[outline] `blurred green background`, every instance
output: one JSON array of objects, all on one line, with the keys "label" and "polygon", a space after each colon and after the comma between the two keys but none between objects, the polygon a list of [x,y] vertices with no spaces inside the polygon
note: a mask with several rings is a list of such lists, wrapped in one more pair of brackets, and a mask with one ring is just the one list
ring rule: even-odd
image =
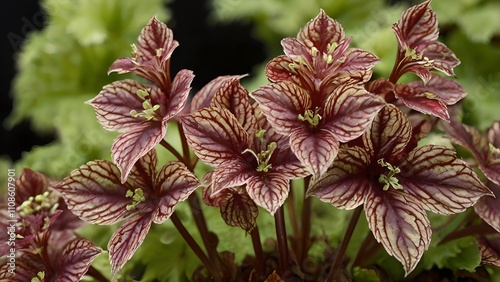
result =
[{"label": "blurred green background", "polygon": [[[352,36],[352,46],[370,50],[383,60],[375,68],[375,78],[390,75],[397,46],[391,27],[409,5],[419,1],[309,0],[174,0],[130,0],[47,0],[36,2],[25,0],[3,10],[2,70],[0,167],[6,171],[7,167],[29,167],[55,178],[64,177],[73,169],[92,159],[110,159],[109,149],[116,134],[105,131],[97,122],[92,108],[82,103],[95,96],[105,84],[128,76],[106,75],[109,65],[117,58],[130,55],[130,44],[134,42],[139,32],[152,16],[156,15],[172,29],[181,46],[172,55],[172,72],[185,68],[194,70],[193,94],[210,80],[220,75],[250,73],[242,82],[251,91],[267,82],[263,72],[266,61],[282,53],[280,40],[285,37],[294,37],[301,26],[318,14],[320,7],[343,25],[347,36]],[[464,122],[484,129],[500,117],[500,1],[490,0],[458,0],[454,1],[434,0],[431,4],[437,15],[441,33],[440,40],[453,50],[462,63],[455,69],[458,80],[469,94],[464,102]],[[169,281],[183,280],[198,264],[175,235],[171,235],[173,227],[168,224],[154,228],[150,236],[178,246],[167,261],[151,256],[155,244],[142,246],[130,271],[145,271],[146,275],[167,277]],[[89,236],[102,238],[98,243],[105,246],[111,230],[104,228],[95,228],[83,232]],[[219,222],[212,227],[229,243],[222,248],[231,249],[231,232],[227,233],[223,224]],[[179,264],[178,256],[187,256],[195,261],[191,264],[185,264],[173,270],[165,270],[164,263]],[[1,174],[0,183],[4,183],[5,175]],[[214,217],[218,211],[208,210]],[[99,259],[105,265],[105,255]],[[273,224],[264,219],[263,225]],[[262,227],[264,239],[267,231]]]}]

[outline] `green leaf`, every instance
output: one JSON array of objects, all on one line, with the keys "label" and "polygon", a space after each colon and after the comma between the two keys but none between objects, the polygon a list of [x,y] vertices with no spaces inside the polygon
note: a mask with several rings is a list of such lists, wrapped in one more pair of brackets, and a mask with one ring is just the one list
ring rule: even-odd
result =
[{"label": "green leaf", "polygon": [[374,269],[365,269],[358,267],[354,267],[352,275],[353,275],[353,280],[356,282],[364,282],[368,281],[372,282],[377,281],[381,281],[376,272]]},{"label": "green leaf", "polygon": [[472,41],[482,43],[487,43],[491,40],[493,36],[500,33],[500,3],[489,3],[474,8],[467,11],[458,18],[458,24]]},{"label": "green leaf", "polygon": [[434,265],[440,268],[447,268],[454,271],[459,270],[465,270],[470,272],[474,272],[475,268],[480,265],[481,259],[476,241],[474,237],[466,237],[458,239],[443,244],[437,245],[436,240],[434,242],[424,255],[420,263],[419,267],[427,270],[431,269]]}]

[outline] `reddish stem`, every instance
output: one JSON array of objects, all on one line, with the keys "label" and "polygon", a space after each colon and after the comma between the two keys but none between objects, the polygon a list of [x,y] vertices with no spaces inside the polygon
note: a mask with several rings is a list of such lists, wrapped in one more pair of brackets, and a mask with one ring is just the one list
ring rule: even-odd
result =
[{"label": "reddish stem", "polygon": [[343,239],[339,247],[334,261],[327,278],[327,281],[334,281],[335,276],[341,264],[346,250],[353,233],[361,214],[362,210],[362,206],[358,206],[354,211],[352,215],[348,226]]},{"label": "reddish stem", "polygon": [[289,263],[288,246],[287,241],[286,228],[284,219],[284,215],[283,206],[281,206],[276,212],[274,216],[275,220],[275,225],[278,245],[279,259],[279,270],[282,275],[289,270]]},{"label": "reddish stem", "polygon": [[252,230],[250,233],[251,235],[255,256],[255,270],[259,281],[264,279],[265,262],[262,248],[260,236],[257,224]]},{"label": "reddish stem", "polygon": [[179,232],[182,236],[186,242],[201,261],[205,267],[212,276],[215,281],[223,281],[222,277],[220,277],[220,273],[215,269],[210,261],[203,251],[199,246],[179,219],[175,211],[174,211],[170,218]]},{"label": "reddish stem", "polygon": [[[304,198],[302,210],[301,226],[302,232],[300,240],[301,245],[299,255],[298,253],[299,263],[305,260],[308,254],[310,234],[311,224],[312,203],[310,197],[306,197],[308,198]],[[307,176],[309,177],[304,178],[304,195],[306,195],[307,191],[310,181],[311,176]]]}]

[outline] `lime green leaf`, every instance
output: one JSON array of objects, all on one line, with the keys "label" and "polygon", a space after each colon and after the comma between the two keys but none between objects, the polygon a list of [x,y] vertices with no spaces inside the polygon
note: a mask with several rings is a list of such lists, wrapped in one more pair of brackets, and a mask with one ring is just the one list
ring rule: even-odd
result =
[{"label": "lime green leaf", "polygon": [[368,281],[380,281],[380,279],[374,269],[364,269],[359,267],[355,267],[353,270],[353,279],[355,282],[357,281],[361,282]]},{"label": "lime green leaf", "polygon": [[475,42],[486,43],[490,41],[493,36],[500,33],[500,3],[491,3],[479,6],[466,12],[458,18],[458,23],[470,39]]},{"label": "lime green leaf", "polygon": [[474,272],[475,268],[479,266],[481,259],[476,241],[474,237],[466,237],[455,240],[439,245],[437,243],[433,243],[426,253],[423,256],[419,267],[429,270],[435,265],[439,268],[447,268],[453,270],[464,270]]}]

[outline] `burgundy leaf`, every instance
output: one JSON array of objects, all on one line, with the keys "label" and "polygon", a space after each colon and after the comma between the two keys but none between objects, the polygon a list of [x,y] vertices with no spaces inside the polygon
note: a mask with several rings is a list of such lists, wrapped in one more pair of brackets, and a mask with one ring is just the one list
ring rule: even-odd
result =
[{"label": "burgundy leaf", "polygon": [[79,238],[73,240],[64,247],[59,258],[58,271],[58,276],[56,281],[66,282],[67,281],[80,281],[90,266],[92,262],[103,250],[97,247],[87,239]]},{"label": "burgundy leaf", "polygon": [[400,111],[397,107],[391,104],[387,104],[374,119],[370,127],[363,136],[363,145],[368,151],[374,153],[377,160],[389,155],[395,156],[399,153],[403,152],[411,139],[412,127],[405,114]]},{"label": "burgundy leaf", "polygon": [[195,94],[191,102],[190,112],[192,113],[196,111],[201,109],[210,107],[210,103],[215,95],[219,90],[224,82],[235,79],[240,79],[244,76],[239,76],[233,75],[235,76],[226,75],[228,76],[220,76],[212,80],[208,83],[200,90]]},{"label": "burgundy leaf", "polygon": [[370,161],[370,156],[361,147],[354,147],[347,149],[343,146],[340,150],[336,159],[326,173],[322,175],[319,179],[314,182],[307,192],[307,196],[313,196],[338,208],[350,210],[355,208],[363,204],[364,197],[368,190],[374,188],[370,182],[366,177],[367,173],[366,168]]},{"label": "burgundy leaf", "polygon": [[177,73],[173,80],[171,87],[169,98],[169,105],[163,118],[164,121],[168,120],[179,113],[183,110],[186,104],[191,88],[191,83],[194,78],[194,73],[190,70],[183,69]]},{"label": "burgundy leaf", "polygon": [[456,56],[446,45],[440,42],[435,41],[433,42],[429,42],[425,44],[422,44],[415,49],[418,52],[422,51],[422,56],[424,56],[424,60],[426,57],[431,63],[433,68],[442,72],[449,76],[455,76],[453,69],[460,64],[460,60]]},{"label": "burgundy leaf", "polygon": [[323,174],[334,160],[337,154],[339,146],[339,142],[336,138],[335,133],[325,129],[321,129],[315,132],[311,132],[306,129],[298,128],[290,134],[290,145],[292,150],[298,158],[315,177],[318,177]]},{"label": "burgundy leaf", "polygon": [[241,126],[233,115],[227,109],[215,108],[207,108],[198,111],[188,116],[181,118],[182,123],[186,136],[186,140],[197,156],[204,162],[209,165],[216,166],[225,161],[232,160],[241,157],[241,153],[248,147],[249,138],[247,133]]},{"label": "burgundy leaf", "polygon": [[279,82],[263,86],[251,93],[251,95],[259,104],[259,106],[263,113],[267,118],[269,122],[278,133],[285,135],[289,135],[298,128],[306,128],[305,124],[297,117],[303,114],[311,105],[311,99],[305,90],[290,82],[284,81]]},{"label": "burgundy leaf", "polygon": [[158,163],[156,150],[154,148],[149,151],[135,163],[134,167],[131,170],[126,182],[127,186],[132,188],[133,191],[137,188],[140,188],[144,190],[144,192],[153,192],[150,187],[154,187],[154,178],[155,180],[157,161]]},{"label": "burgundy leaf", "polygon": [[397,98],[401,101],[408,107],[422,113],[432,115],[442,119],[449,122],[450,120],[448,110],[446,104],[438,96],[433,93],[426,91],[422,92],[412,88],[408,85],[402,84],[397,84],[394,89]]},{"label": "burgundy leaf", "polygon": [[110,258],[112,269],[112,273],[116,274],[133,255],[142,243],[144,240],[151,226],[152,213],[147,213],[127,220],[112,236],[108,244],[108,250],[110,254]]},{"label": "burgundy leaf", "polygon": [[434,12],[429,6],[430,0],[424,1],[424,3],[411,7],[404,12],[398,23],[393,25],[393,28],[396,33],[397,38],[399,42],[399,45],[406,49],[406,45],[413,49],[419,43],[427,41],[433,41],[437,40],[439,34],[436,16]]},{"label": "burgundy leaf", "polygon": [[165,24],[161,22],[154,15],[146,26],[142,30],[137,40],[138,44],[137,49],[138,47],[139,57],[144,60],[149,60],[157,56],[161,62],[169,59],[172,53],[178,45],[178,42],[173,39],[173,32]]},{"label": "burgundy leaf", "polygon": [[487,158],[487,150],[485,150],[488,146],[488,140],[482,137],[479,131],[474,127],[469,126],[465,125],[454,119],[453,119],[448,123],[441,123],[441,124],[452,141],[466,148],[473,153],[476,158],[481,162],[485,161]]},{"label": "burgundy leaf", "polygon": [[273,163],[279,164],[273,167],[273,171],[281,174],[291,179],[299,179],[307,176],[311,174],[307,168],[298,160],[294,153],[290,149],[288,145],[286,148],[275,153],[276,157],[271,160],[272,164]]},{"label": "burgundy leaf", "polygon": [[440,76],[436,74],[432,73],[431,77],[425,85],[423,81],[417,81],[408,83],[408,86],[413,89],[416,93],[428,92],[435,95],[445,103],[448,105],[452,105],[456,103],[465,97],[466,93],[462,87],[456,82],[450,79]]},{"label": "burgundy leaf", "polygon": [[214,195],[218,194],[222,190],[232,187],[244,185],[248,181],[248,177],[255,173],[255,168],[251,166],[247,162],[233,161],[230,161],[219,164],[215,170],[212,176],[213,181],[212,184],[212,194]]},{"label": "burgundy leaf", "polygon": [[98,224],[112,224],[123,219],[131,213],[125,208],[130,202],[130,198],[125,197],[128,188],[120,182],[120,173],[117,167],[110,162],[102,160],[98,160],[89,162],[74,171],[60,183],[57,189],[63,196],[69,208],[75,215],[88,222]]},{"label": "burgundy leaf", "polygon": [[191,193],[192,193],[199,187],[200,183],[196,177],[185,165],[180,162],[169,162],[159,171],[156,181],[157,190],[155,194],[161,198],[157,208],[153,214],[153,221],[158,224],[162,223],[169,218],[174,210],[176,204],[187,199]]},{"label": "burgundy leaf", "polygon": [[[405,191],[411,194],[419,200],[423,207],[435,213],[447,215],[461,212],[475,204],[481,196],[492,195],[490,190],[482,183],[471,168],[463,161],[457,158],[455,152],[443,146],[429,145],[425,145],[417,148],[410,152],[405,161],[400,165],[401,173],[396,175]],[[407,167],[412,169],[404,169]]]},{"label": "burgundy leaf", "polygon": [[314,89],[315,84],[314,79],[310,74],[300,67],[299,68],[295,67],[293,68],[290,66],[294,66],[295,62],[290,58],[286,56],[282,55],[283,56],[278,56],[271,60],[266,66],[266,75],[271,82],[288,81],[292,82],[302,88],[307,89]]},{"label": "burgundy leaf", "polygon": [[232,79],[224,81],[220,86],[220,88],[215,95],[211,102],[211,107],[226,108],[235,116],[241,126],[248,132],[252,132],[255,130],[256,122],[254,111],[248,96],[248,92],[240,83],[237,77]]},{"label": "burgundy leaf", "polygon": [[226,224],[244,229],[248,233],[252,231],[256,224],[256,220],[258,215],[258,208],[254,201],[253,201],[246,192],[242,191],[240,192],[236,190],[230,189],[225,197],[225,201],[221,204],[220,208],[220,212],[222,217]]},{"label": "burgundy leaf", "polygon": [[137,40],[138,46],[133,45],[133,52],[134,58],[124,58],[116,60],[109,68],[108,73],[115,72],[122,74],[130,72],[134,72],[160,85],[165,85],[164,78],[153,75],[154,72],[163,72],[165,67],[165,62],[169,60],[172,53],[179,44],[177,41],[173,40],[173,33],[165,24],[161,22],[154,16],[142,30]]},{"label": "burgundy leaf", "polygon": [[325,105],[325,110],[323,119],[325,120],[325,128],[334,133],[337,140],[342,142],[346,142],[354,139],[362,135],[373,120],[379,111],[385,104],[383,100],[369,93],[361,87],[353,85],[342,85],[336,89],[327,99]]},{"label": "burgundy leaf", "polygon": [[143,110],[142,101],[136,93],[140,90],[146,89],[149,93],[162,91],[159,88],[147,86],[133,80],[128,79],[114,82],[105,86],[98,95],[87,103],[94,107],[99,123],[106,129],[112,131],[125,132],[135,128],[145,121],[142,119],[134,117],[129,113],[133,110],[140,112]]},{"label": "burgundy leaf", "polygon": [[43,194],[48,189],[49,181],[46,176],[42,174],[32,170],[28,168],[24,168],[20,175],[15,181],[16,192],[15,196],[16,206],[19,206],[25,201],[32,197]]},{"label": "burgundy leaf", "polygon": [[6,281],[13,282],[11,281],[21,282],[32,281],[32,278],[37,277],[38,272],[44,272],[46,280],[41,280],[42,282],[49,281],[49,279],[53,278],[47,267],[44,263],[42,259],[39,255],[28,252],[24,252],[16,257],[15,264],[15,270],[14,275],[9,271],[8,264],[3,264],[0,268],[0,281]]},{"label": "burgundy leaf", "polygon": [[299,61],[303,60],[310,65],[312,64],[313,58],[307,46],[305,46],[302,42],[297,39],[293,38],[286,38],[281,41],[281,44],[285,54],[294,61]]},{"label": "burgundy leaf", "polygon": [[372,53],[365,50],[353,48],[346,51],[344,55],[345,59],[339,67],[339,70],[347,72],[350,77],[359,77],[359,82],[365,82],[371,79],[372,73],[372,69],[375,64],[381,60]]},{"label": "burgundy leaf", "polygon": [[125,183],[130,172],[136,161],[142,157],[148,152],[152,150],[165,136],[167,129],[167,121],[164,120],[162,123],[146,123],[131,130],[119,136],[114,142],[111,149],[112,153],[113,161],[118,167],[121,173],[121,182]]},{"label": "burgundy leaf", "polygon": [[498,232],[500,233],[500,185],[495,184],[490,181],[487,186],[493,193],[495,197],[484,197],[480,198],[476,205],[474,205],[475,212],[487,223],[491,226]]},{"label": "burgundy leaf", "polygon": [[[495,121],[486,131],[486,136],[490,144],[491,143],[494,147],[499,148],[500,148],[500,121]],[[498,154],[499,154],[499,152],[495,153]],[[500,159],[500,154],[499,157]]]},{"label": "burgundy leaf", "polygon": [[416,199],[409,195],[406,195],[394,189],[390,189],[386,191],[372,189],[365,195],[365,213],[368,221],[368,225],[374,236],[384,247],[387,252],[403,264],[406,274],[410,273],[416,266],[423,254],[430,244],[431,238],[431,228],[430,223],[425,212]]},{"label": "burgundy leaf", "polygon": [[322,10],[321,10],[319,14],[313,19],[306,24],[299,32],[296,38],[301,41],[310,49],[316,47],[320,51],[325,53],[328,49],[328,44],[339,43],[345,37],[343,28],[338,22],[332,19]]},{"label": "burgundy leaf", "polygon": [[481,263],[483,264],[487,264],[495,266],[500,267],[500,238],[496,236],[496,238],[491,240],[487,240],[485,237],[481,236],[477,240],[478,245],[480,254],[481,254]]},{"label": "burgundy leaf", "polygon": [[280,174],[270,172],[263,176],[256,175],[249,178],[247,185],[247,193],[254,202],[265,209],[273,215],[279,207],[281,207],[285,201],[288,195],[290,187],[288,178]]},{"label": "burgundy leaf", "polygon": [[394,85],[393,83],[392,83],[388,80],[384,78],[380,79],[368,82],[365,86],[366,90],[371,93],[379,96],[383,98],[387,95],[393,91]]},{"label": "burgundy leaf", "polygon": [[[481,135],[477,129],[473,127],[465,125],[453,119],[449,124],[442,124],[449,137],[456,143],[468,149],[475,157],[478,161],[478,165],[481,170],[489,180],[497,184],[500,184],[500,153],[495,152],[495,148],[499,148],[495,144],[499,144],[500,128],[500,122],[496,122],[488,129],[484,135]],[[491,143],[494,148],[489,147]]]}]

